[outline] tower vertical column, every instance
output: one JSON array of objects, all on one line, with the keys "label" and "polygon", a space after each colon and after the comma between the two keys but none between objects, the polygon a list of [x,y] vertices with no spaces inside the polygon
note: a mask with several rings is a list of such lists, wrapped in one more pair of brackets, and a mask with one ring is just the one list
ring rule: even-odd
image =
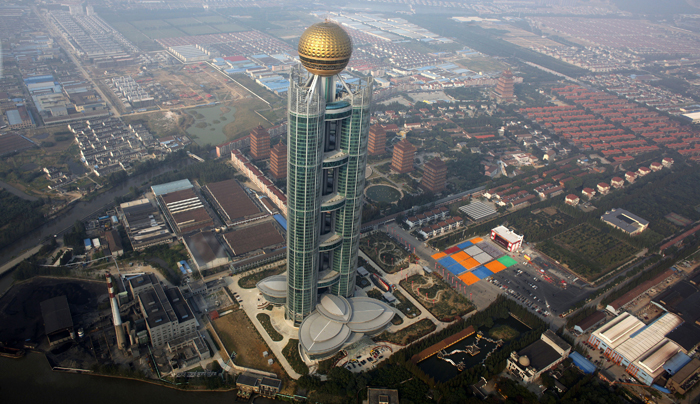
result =
[{"label": "tower vertical column", "polygon": [[340,140],[340,149],[349,156],[347,164],[339,169],[338,193],[344,196],[346,200],[344,207],[339,210],[336,217],[336,232],[343,237],[343,243],[337,252],[334,262],[334,269],[340,273],[340,280],[332,289],[332,293],[345,297],[353,296],[356,283],[356,272],[358,256],[361,220],[364,197],[365,175],[370,117],[370,107],[372,91],[372,77],[366,79],[362,79],[355,92],[350,95],[351,99],[352,113],[350,117],[345,119],[341,127]]},{"label": "tower vertical column", "polygon": [[287,318],[297,325],[315,309],[317,297],[321,188],[324,129],[324,120],[325,100],[321,81],[313,81],[310,88],[304,84],[304,77],[295,70],[290,81],[288,104],[288,174],[287,187],[288,231],[287,235],[288,247],[288,281],[286,306]]}]

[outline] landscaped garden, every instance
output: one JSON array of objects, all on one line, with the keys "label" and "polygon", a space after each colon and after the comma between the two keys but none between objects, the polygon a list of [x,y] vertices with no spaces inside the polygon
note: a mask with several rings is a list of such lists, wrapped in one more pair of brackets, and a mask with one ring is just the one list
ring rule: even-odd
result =
[{"label": "landscaped garden", "polygon": [[476,307],[465,297],[457,292],[442,280],[438,278],[433,274],[428,276],[416,275],[411,276],[406,280],[401,280],[400,285],[407,291],[432,314],[441,321],[445,322],[449,322],[470,312]]},{"label": "landscaped garden", "polygon": [[277,342],[282,340],[283,336],[276,330],[274,328],[271,323],[270,315],[263,313],[259,313],[256,317],[268,334],[273,341]]},{"label": "landscaped garden", "polygon": [[399,291],[395,290],[393,293],[398,302],[394,306],[400,311],[408,318],[414,318],[420,315],[421,311],[407,298]]},{"label": "landscaped garden", "polygon": [[290,339],[288,343],[285,347],[282,352],[285,357],[294,370],[298,373],[302,375],[307,375],[309,372],[308,366],[303,362],[299,353],[299,339]]},{"label": "landscaped garden", "polygon": [[391,333],[386,331],[374,338],[375,341],[385,341],[401,345],[406,345],[434,331],[436,327],[434,323],[428,319],[422,319],[396,332]]},{"label": "landscaped garden", "polygon": [[260,271],[244,276],[239,279],[238,283],[241,288],[247,289],[251,289],[255,288],[258,282],[266,278],[271,276],[280,274],[286,271],[286,265],[280,265],[282,266],[267,269]]},{"label": "landscaped garden", "polygon": [[360,249],[375,262],[383,270],[388,273],[394,273],[408,267],[408,261],[409,253],[401,246],[393,240],[384,232],[376,232],[360,240]]}]

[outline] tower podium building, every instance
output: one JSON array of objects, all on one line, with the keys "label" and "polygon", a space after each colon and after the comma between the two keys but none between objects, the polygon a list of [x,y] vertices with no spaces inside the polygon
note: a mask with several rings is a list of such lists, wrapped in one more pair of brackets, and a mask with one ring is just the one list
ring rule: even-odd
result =
[{"label": "tower podium building", "polygon": [[[339,75],[352,55],[352,43],[346,32],[336,24],[327,21],[312,25],[300,37],[298,52],[303,68],[292,69],[288,94],[287,242],[288,246],[285,315],[290,324],[299,328],[301,353],[307,358],[312,359],[335,353],[348,340],[358,333],[372,332],[383,328],[391,319],[393,312],[388,306],[372,299],[354,297],[363,199],[372,89],[372,77],[362,78],[350,86]],[[260,281],[258,288],[266,298],[280,295],[282,283],[279,278]]]}]

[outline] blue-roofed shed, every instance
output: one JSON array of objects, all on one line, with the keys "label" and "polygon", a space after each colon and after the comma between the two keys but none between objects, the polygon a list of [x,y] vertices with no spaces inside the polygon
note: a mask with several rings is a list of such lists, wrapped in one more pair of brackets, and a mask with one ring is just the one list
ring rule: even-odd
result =
[{"label": "blue-roofed shed", "polygon": [[569,357],[578,368],[585,374],[590,374],[594,372],[596,368],[596,366],[582,355],[575,351],[570,353]]},{"label": "blue-roofed shed", "polygon": [[692,360],[687,354],[679,351],[676,355],[666,362],[663,366],[664,370],[665,370],[672,376],[681,369]]},{"label": "blue-roofed shed", "polygon": [[280,214],[277,214],[273,215],[274,219],[283,227],[286,232],[287,230],[287,220]]}]

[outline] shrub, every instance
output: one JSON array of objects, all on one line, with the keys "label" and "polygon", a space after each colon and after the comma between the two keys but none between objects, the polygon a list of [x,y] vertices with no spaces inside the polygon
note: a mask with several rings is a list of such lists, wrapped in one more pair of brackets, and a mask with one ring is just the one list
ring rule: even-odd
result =
[{"label": "shrub", "polygon": [[276,330],[274,328],[271,323],[270,316],[264,313],[259,313],[256,317],[263,326],[265,330],[273,341],[277,342],[282,340],[283,336]]}]

